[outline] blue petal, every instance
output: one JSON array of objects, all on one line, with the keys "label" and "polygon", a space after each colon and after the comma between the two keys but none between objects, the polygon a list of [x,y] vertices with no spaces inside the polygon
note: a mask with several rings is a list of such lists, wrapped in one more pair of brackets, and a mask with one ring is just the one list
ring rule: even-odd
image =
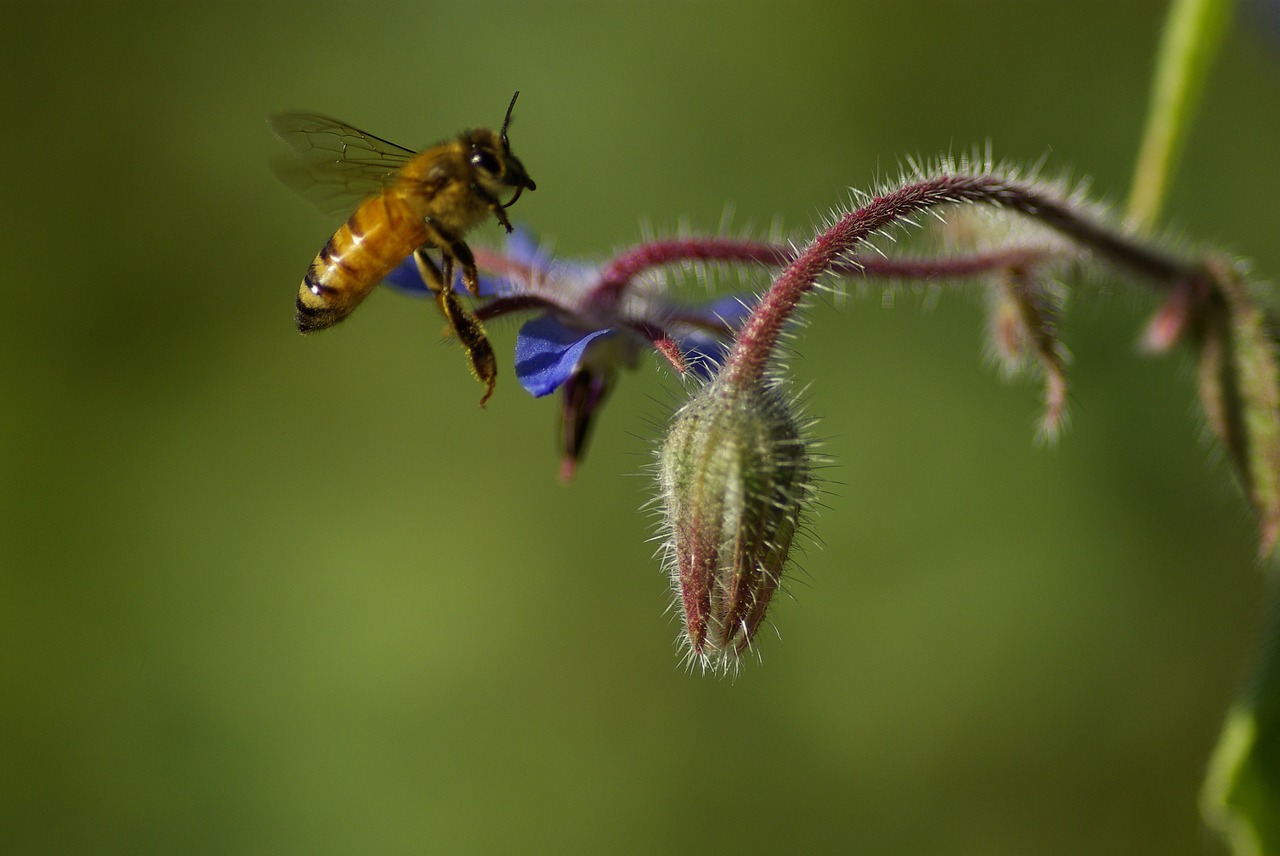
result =
[{"label": "blue petal", "polygon": [[597,329],[586,333],[568,328],[551,315],[543,314],[525,323],[519,331],[515,352],[515,368],[518,379],[527,391],[536,397],[548,395],[568,380],[577,368],[583,353],[590,343],[602,337],[616,335],[617,331],[610,328]]},{"label": "blue petal", "polygon": [[[680,338],[680,344],[690,370],[699,376],[708,379],[716,373],[727,355],[732,339],[715,335],[707,331],[696,328]],[[754,298],[738,294],[719,299],[694,313],[710,321],[723,322],[736,331],[753,309]]]},{"label": "blue petal", "polygon": [[432,296],[431,292],[426,286],[419,272],[417,265],[412,256],[410,256],[402,262],[383,280],[382,284],[410,297],[423,298]]},{"label": "blue petal", "polygon": [[[411,254],[383,279],[382,284],[404,295],[420,299],[434,296],[423,280],[413,256]],[[479,296],[491,296],[497,293],[496,283],[489,277],[482,274],[479,278]],[[466,293],[462,283],[461,274],[458,270],[455,274],[455,290]]]}]

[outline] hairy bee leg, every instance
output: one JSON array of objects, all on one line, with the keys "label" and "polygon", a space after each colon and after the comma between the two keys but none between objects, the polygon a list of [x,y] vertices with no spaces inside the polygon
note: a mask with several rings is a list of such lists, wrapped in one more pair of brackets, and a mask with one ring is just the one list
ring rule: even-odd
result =
[{"label": "hairy bee leg", "polygon": [[431,237],[431,244],[441,249],[443,264],[443,276],[445,287],[451,290],[453,286],[453,263],[461,267],[464,284],[471,295],[479,297],[479,285],[478,274],[473,254],[466,243],[441,226],[429,216],[424,222]]},{"label": "hairy bee leg", "polygon": [[478,184],[472,183],[469,187],[473,193],[483,199],[488,203],[490,209],[508,234],[514,231],[513,227],[507,215],[503,204]]},{"label": "hairy bee leg", "polygon": [[472,252],[464,242],[457,240],[444,251],[445,259],[451,265],[455,260],[462,270],[462,276],[464,285],[472,296],[479,296],[479,286],[478,273]]},{"label": "hairy bee leg", "polygon": [[453,288],[445,286],[452,282],[453,260],[446,254],[443,260],[443,271],[432,260],[424,247],[416,251],[414,255],[420,274],[430,289],[435,293],[438,308],[447,321],[446,335],[456,335],[466,351],[470,368],[474,376],[486,385],[486,391],[480,402],[483,407],[494,391],[497,371],[496,357],[479,321],[462,304]]},{"label": "hairy bee leg", "polygon": [[478,274],[473,255],[466,244],[441,227],[431,218],[426,218],[425,223],[432,236],[432,245],[440,247],[442,254],[442,264],[438,268],[426,254],[425,246],[416,251],[415,258],[422,274],[439,285],[435,288],[437,305],[453,334],[457,336],[467,354],[469,365],[474,376],[486,386],[486,391],[480,401],[480,406],[484,406],[494,391],[497,373],[496,357],[480,322],[462,303],[453,287],[455,264],[461,266],[464,284],[472,295],[479,295]]},{"label": "hairy bee leg", "polygon": [[447,290],[453,293],[455,278],[454,279],[455,265],[453,258],[446,253],[442,257],[442,268],[444,280],[447,284]]},{"label": "hairy bee leg", "polygon": [[454,290],[448,289],[439,292],[436,297],[438,306],[462,344],[467,354],[469,365],[474,376],[487,387],[479,403],[482,408],[493,393],[496,384],[497,366],[496,357],[482,326],[478,319],[464,307]]},{"label": "hairy bee leg", "polygon": [[425,247],[415,251],[414,257],[419,273],[425,284],[432,292],[438,294],[444,289],[445,279],[440,269],[429,256]]},{"label": "hairy bee leg", "polygon": [[507,234],[511,234],[514,230],[509,218],[506,213],[505,206],[498,204],[491,209]]}]

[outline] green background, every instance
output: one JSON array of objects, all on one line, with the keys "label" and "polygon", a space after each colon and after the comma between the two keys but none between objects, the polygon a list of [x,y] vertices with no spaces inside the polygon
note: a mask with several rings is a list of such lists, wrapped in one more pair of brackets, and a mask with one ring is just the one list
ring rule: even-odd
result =
[{"label": "green background", "polygon": [[[570,488],[556,483],[555,402],[528,398],[509,368],[516,325],[494,324],[502,377],[488,410],[429,306],[379,293],[343,328],[304,340],[292,330],[293,293],[309,261],[336,225],[272,179],[267,113],[314,108],[412,147],[500,118],[513,89],[523,90],[511,141],[540,187],[511,211],[568,256],[602,256],[652,230],[715,229],[729,204],[737,227],[782,225],[801,239],[853,187],[896,173],[900,158],[992,144],[997,155],[1090,177],[1099,197],[1123,200],[1139,139],[1163,3],[1009,3],[519,4],[6,5],[0,34],[3,288],[0,429],[0,853],[161,853],[818,852],[988,854],[1193,854],[1220,852],[1197,818],[1197,789],[1224,710],[1248,674],[1266,600],[1251,517],[1195,409],[1189,359],[1136,357],[1134,342],[1153,301],[1106,278],[1075,294],[1064,329],[1073,354],[1072,427],[1053,450],[1033,444],[1039,394],[1032,384],[1003,384],[983,358],[982,302],[970,295],[899,299],[888,311],[876,294],[814,308],[791,362],[834,461],[811,547],[759,643],[763,657],[732,682],[685,672],[654,549],[646,468],[679,384],[652,359],[624,380],[602,416],[591,456]],[[1280,194],[1280,60],[1250,17],[1240,18],[1211,80],[1166,212],[1176,231],[1254,258],[1263,275],[1280,273],[1274,209]],[[491,223],[474,240],[499,241]]]}]

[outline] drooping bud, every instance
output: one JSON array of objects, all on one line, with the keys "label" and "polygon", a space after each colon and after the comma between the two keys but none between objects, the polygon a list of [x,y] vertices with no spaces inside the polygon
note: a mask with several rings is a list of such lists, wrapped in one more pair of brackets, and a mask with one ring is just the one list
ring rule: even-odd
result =
[{"label": "drooping bud", "polygon": [[1044,406],[1038,435],[1049,442],[1056,439],[1066,419],[1067,395],[1066,367],[1067,352],[1059,337],[1057,322],[1064,296],[1023,268],[1011,267],[1003,272],[991,289],[991,317],[989,325],[993,349],[1006,375],[1012,376],[1033,368],[1044,378]]},{"label": "drooping bud", "polygon": [[558,433],[561,456],[560,480],[566,484],[572,481],[579,462],[584,455],[590,437],[594,413],[607,396],[613,381],[613,372],[608,370],[602,371],[587,367],[583,367],[574,372],[561,387],[562,403],[562,414]]},{"label": "drooping bud", "polygon": [[1229,452],[1239,478],[1257,514],[1260,531],[1260,554],[1265,557],[1276,552],[1280,543],[1280,386],[1276,379],[1280,373],[1265,312],[1251,292],[1242,272],[1221,259],[1210,258],[1204,262],[1204,272],[1215,291],[1215,298],[1204,305],[1204,317],[1199,320],[1198,371],[1201,402],[1213,431]]},{"label": "drooping bud", "polygon": [[668,570],[683,613],[685,635],[693,658],[712,671],[728,671],[751,643],[781,578],[795,534],[804,520],[813,491],[808,449],[792,409],[773,381],[758,381],[746,384],[725,382],[723,375],[704,387],[676,413],[660,453],[660,491],[665,513]]}]

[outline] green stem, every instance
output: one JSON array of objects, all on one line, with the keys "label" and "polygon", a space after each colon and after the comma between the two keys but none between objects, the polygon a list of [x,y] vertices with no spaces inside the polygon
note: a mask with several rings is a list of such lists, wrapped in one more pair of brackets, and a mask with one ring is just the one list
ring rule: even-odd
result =
[{"label": "green stem", "polygon": [[1234,0],[1172,0],[1161,42],[1143,139],[1131,189],[1127,220],[1132,228],[1150,229],[1159,217],[1168,184],[1176,167],[1211,64],[1221,44],[1231,18]]},{"label": "green stem", "polygon": [[1269,856],[1280,851],[1280,737],[1280,612],[1279,608],[1272,613],[1253,684],[1229,713],[1212,759],[1201,796],[1202,811],[1206,821],[1223,835],[1235,856]]}]

